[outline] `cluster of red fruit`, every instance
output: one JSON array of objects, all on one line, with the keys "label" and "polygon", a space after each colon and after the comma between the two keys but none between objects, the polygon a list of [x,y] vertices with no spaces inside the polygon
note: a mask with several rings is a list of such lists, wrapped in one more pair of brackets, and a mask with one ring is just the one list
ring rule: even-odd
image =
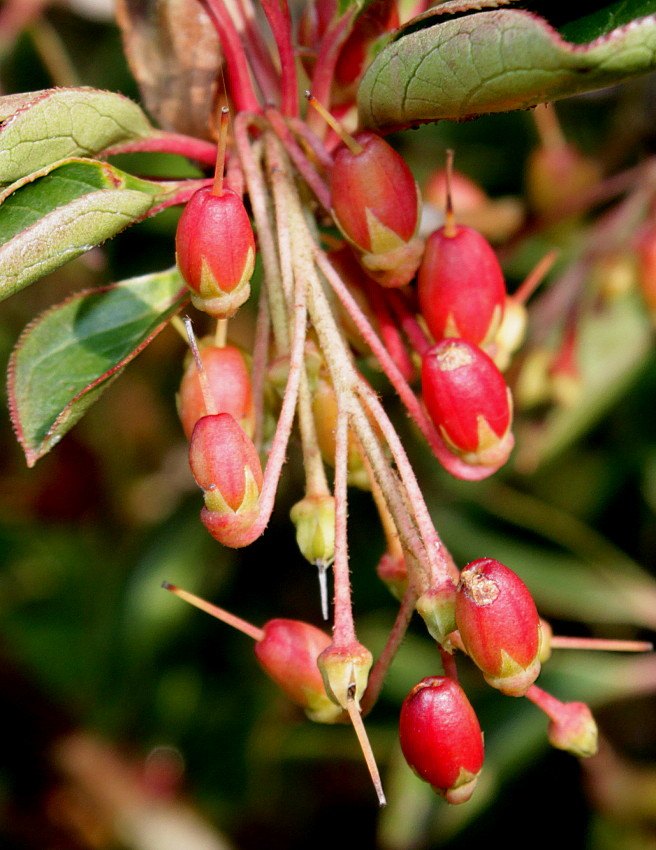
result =
[{"label": "cluster of red fruit", "polygon": [[[490,245],[477,230],[456,224],[448,202],[445,224],[424,240],[418,236],[421,200],[415,179],[400,155],[378,135],[365,131],[352,137],[340,131],[345,143],[336,149],[327,175],[333,220],[346,242],[329,254],[343,282],[378,313],[414,314],[414,349],[421,358],[422,398],[443,447],[438,456],[447,469],[462,478],[490,474],[506,462],[513,446],[511,394],[495,361],[506,362],[512,347],[502,326],[509,301],[499,263]],[[408,764],[452,804],[469,800],[483,763],[483,738],[478,721],[448,659],[456,648],[463,651],[478,665],[490,685],[511,696],[528,696],[549,714],[551,743],[580,755],[591,755],[596,746],[596,726],[584,704],[562,704],[533,685],[547,648],[533,599],[520,578],[496,560],[477,560],[434,590],[417,589],[416,607],[441,647],[446,675],[426,678],[413,689],[404,702],[400,722],[401,745]],[[231,345],[202,343],[185,373],[179,396],[179,411],[189,440],[192,473],[204,494],[203,523],[217,540],[232,547],[248,545],[264,528],[260,503],[264,477],[255,444],[253,395],[246,356]],[[372,657],[359,643],[339,650],[325,633],[301,621],[273,620],[260,630],[168,584],[172,591],[249,633],[256,641],[256,655],[266,672],[315,721],[333,723],[354,716],[365,690]],[[182,215],[177,234],[177,260],[195,305],[219,320],[227,320],[248,297],[256,252],[253,231],[242,197],[219,181],[193,195]],[[335,545],[333,498],[329,496],[318,504],[303,500],[292,514],[302,550],[311,561],[330,562]],[[335,394],[322,363],[322,355],[310,339],[305,346],[306,374],[314,374],[314,411],[323,459],[334,463],[334,442],[320,437],[335,430]],[[285,383],[287,362],[277,377],[274,360],[271,380]],[[391,361],[401,364],[402,358],[390,347]],[[416,293],[409,286],[417,274]]]}]

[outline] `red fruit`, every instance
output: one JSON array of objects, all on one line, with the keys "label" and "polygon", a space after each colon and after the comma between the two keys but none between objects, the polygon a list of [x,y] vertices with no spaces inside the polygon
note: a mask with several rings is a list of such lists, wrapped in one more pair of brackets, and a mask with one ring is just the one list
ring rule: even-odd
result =
[{"label": "red fruit", "polygon": [[512,406],[510,393],[499,370],[491,359],[476,346],[462,339],[446,339],[427,350],[422,363],[422,387],[424,401],[429,414],[449,449],[467,463],[482,465],[498,465],[506,461],[513,446],[513,437],[511,432]]},{"label": "red fruit", "polygon": [[449,228],[443,226],[428,237],[418,277],[418,293],[421,312],[436,342],[450,337],[459,337],[481,346],[491,342],[501,323],[506,303],[506,289],[502,271],[493,249],[479,232],[463,225],[452,225],[453,235],[449,235]]},{"label": "red fruit", "polygon": [[540,671],[539,653],[541,628],[539,615],[532,597],[524,582],[511,570],[496,560],[487,558],[474,561],[463,568],[457,591],[455,612],[456,622],[464,648],[477,666],[481,669],[488,684],[511,696],[523,696],[536,679]]},{"label": "red fruit", "polygon": [[473,792],[484,760],[483,736],[476,715],[464,692],[456,682],[447,677],[435,676],[424,679],[413,688],[404,701],[400,717],[400,743],[406,761],[416,774],[431,785],[436,792],[453,804],[466,802]]},{"label": "red fruit", "polygon": [[265,623],[263,638],[255,643],[255,654],[264,671],[296,704],[304,708],[311,720],[332,724],[343,712],[326,693],[321,673],[317,664],[317,658],[332,642],[328,635],[312,625],[299,621],[283,619],[275,619]]},{"label": "red fruit", "polygon": [[217,318],[231,317],[250,295],[250,279],[253,273],[255,257],[255,241],[249,218],[241,198],[232,190],[225,188],[221,194],[214,194],[209,186],[197,191],[188,202],[179,221],[176,234],[176,257],[181,274],[191,291],[192,301],[197,308]]},{"label": "red fruit", "polygon": [[263,476],[259,457],[252,441],[229,413],[222,413],[200,418],[192,434],[189,456],[191,469],[197,484],[203,489],[206,506],[209,511],[220,514],[248,514],[257,509]]},{"label": "red fruit", "polygon": [[400,286],[409,282],[416,272],[423,250],[423,241],[416,236],[419,223],[420,196],[412,173],[400,155],[377,134],[364,132],[355,136],[357,152],[344,145],[336,153],[330,177],[330,182],[334,217],[341,231],[357,251],[359,261],[368,274],[384,286]]},{"label": "red fruit", "polygon": [[[230,413],[249,436],[253,437],[255,420],[250,374],[244,354],[234,346],[201,345],[199,353],[218,413]],[[207,414],[198,367],[191,359],[183,376],[177,401],[178,411],[186,437],[190,440],[194,427],[198,420]]]}]

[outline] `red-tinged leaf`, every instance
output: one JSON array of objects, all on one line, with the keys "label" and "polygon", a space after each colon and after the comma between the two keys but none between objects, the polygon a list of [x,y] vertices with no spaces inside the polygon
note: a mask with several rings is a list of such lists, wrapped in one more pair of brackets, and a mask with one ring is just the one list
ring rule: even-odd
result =
[{"label": "red-tinged leaf", "polygon": [[104,162],[74,158],[48,166],[9,186],[0,195],[0,299],[7,297],[129,226],[158,208],[173,193],[179,189],[179,184],[161,183],[138,179]]},{"label": "red-tinged leaf", "polygon": [[155,132],[139,106],[121,94],[83,87],[44,90],[0,97],[0,183],[11,183],[50,164],[70,157],[95,155],[111,146],[147,137]]},{"label": "red-tinged leaf", "polygon": [[441,119],[461,120],[486,113],[520,109],[615,84],[656,69],[656,16],[641,2],[627,3],[627,14],[606,16],[616,28],[599,32],[599,26],[570,20],[558,30],[538,14],[515,8],[488,8],[501,4],[482,0],[476,5],[484,11],[472,11],[472,2],[445,3],[412,21],[377,55],[364,76],[357,95],[361,125],[384,132]]},{"label": "red-tinged leaf", "polygon": [[186,288],[176,268],[134,278],[94,291],[79,293],[45,313],[26,328],[13,351],[9,366],[8,392],[13,426],[25,453],[28,466],[33,466],[39,458],[46,454],[81,417],[107,386],[122,370],[157,334],[186,301]]}]

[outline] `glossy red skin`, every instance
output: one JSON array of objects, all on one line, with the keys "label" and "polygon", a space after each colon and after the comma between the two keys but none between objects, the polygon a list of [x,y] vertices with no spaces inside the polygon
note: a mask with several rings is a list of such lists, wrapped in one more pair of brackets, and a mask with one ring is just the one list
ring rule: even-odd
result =
[{"label": "glossy red skin", "polygon": [[[476,346],[462,339],[446,339],[427,350],[422,362],[422,388],[424,401],[429,414],[438,431],[442,426],[453,444],[462,452],[475,452],[479,449],[478,416],[482,415],[490,427],[501,439],[511,425],[511,412],[507,387],[501,373],[489,356]],[[443,356],[451,352],[461,353],[472,362],[454,369],[443,369]]]},{"label": "glossy red skin", "polygon": [[404,241],[410,241],[414,236],[418,222],[418,197],[416,184],[412,173],[401,156],[379,136],[370,132],[364,132],[355,136],[356,141],[365,148],[361,153],[355,154],[343,144],[336,153],[330,176],[330,183],[333,210],[341,228],[361,251],[368,252],[372,249],[367,223],[365,209],[369,210],[378,220],[393,231]]},{"label": "glossy red skin", "polygon": [[203,187],[192,196],[181,215],[176,232],[176,257],[181,274],[189,287],[199,294],[203,259],[207,263],[221,292],[228,293],[241,283],[249,252],[255,253],[255,242],[251,223],[241,198],[233,191],[226,188],[221,195],[213,195],[211,187]]},{"label": "glossy red skin", "polygon": [[[492,247],[477,230],[457,224],[455,236],[447,236],[443,226],[428,237],[418,276],[418,293],[421,312],[435,340],[439,341],[447,336],[458,336],[478,345],[489,342],[498,328],[505,307],[506,289],[502,271]],[[457,328],[457,334],[448,327],[450,315]]]},{"label": "glossy red skin", "polygon": [[260,664],[269,677],[298,705],[304,708],[308,708],[308,691],[325,695],[323,679],[317,663],[318,655],[332,643],[332,638],[324,632],[309,624],[299,621],[284,619],[273,619],[264,625],[264,637],[255,644],[255,654]]},{"label": "glossy red skin", "polygon": [[[487,558],[474,561],[463,568],[456,596],[456,623],[465,648],[472,659],[487,676],[497,677],[501,672],[503,650],[522,667],[526,668],[534,662],[538,654],[540,630],[538,613],[533,599],[525,583],[511,570],[496,560]],[[488,581],[499,590],[495,599],[486,605],[477,600],[463,577],[475,577],[484,583]]]},{"label": "glossy red skin", "polygon": [[455,787],[462,769],[475,776],[481,770],[484,758],[483,738],[477,717],[462,688],[450,678],[437,676],[423,679],[409,694],[402,705],[399,730],[401,747],[406,761],[416,774],[440,792]]},{"label": "glossy red skin", "polygon": [[242,504],[246,490],[245,469],[249,467],[259,488],[262,484],[263,476],[259,457],[252,441],[231,415],[226,412],[214,415],[202,417],[197,423],[192,434],[189,455],[191,469],[197,483],[205,492],[217,489],[233,511],[237,511]]},{"label": "glossy red skin", "polygon": [[[254,429],[254,409],[250,374],[244,355],[239,349],[229,345],[223,347],[208,345],[200,347],[200,355],[214,399],[217,413],[230,413],[251,437]],[[191,360],[183,376],[178,397],[178,411],[186,436],[190,440],[196,422],[207,414],[199,373],[194,361]]]}]

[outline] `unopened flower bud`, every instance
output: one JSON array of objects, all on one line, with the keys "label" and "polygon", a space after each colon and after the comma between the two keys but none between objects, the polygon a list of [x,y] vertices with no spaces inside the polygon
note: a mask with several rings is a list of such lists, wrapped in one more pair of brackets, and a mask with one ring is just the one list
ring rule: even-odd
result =
[{"label": "unopened flower bud", "polygon": [[254,270],[255,254],[255,241],[249,218],[241,198],[233,191],[226,188],[219,194],[214,194],[209,186],[200,189],[191,197],[180,218],[176,233],[176,257],[181,274],[191,291],[191,298],[194,306],[216,318],[231,317],[250,295],[250,279]]},{"label": "unopened flower bud", "polygon": [[488,684],[511,696],[523,696],[540,673],[540,621],[534,601],[524,582],[511,570],[496,560],[487,558],[477,560],[467,565],[462,571],[457,593],[455,611],[456,622],[465,650],[483,673]]},{"label": "unopened flower bud", "polygon": [[372,653],[362,644],[355,642],[345,647],[335,647],[333,643],[320,654],[318,662],[327,694],[339,705],[344,709],[348,709],[348,701],[353,701],[357,708],[367,686],[369,673],[373,662]]},{"label": "unopened flower bud", "polygon": [[[219,346],[200,343],[199,352],[209,388],[215,403],[215,413],[230,413],[249,436],[253,436],[255,420],[252,390],[249,369],[244,353],[232,345]],[[195,423],[208,413],[206,406],[199,372],[194,360],[190,358],[181,383],[177,401],[178,412],[186,435],[190,441]]]},{"label": "unopened flower bud", "polygon": [[252,441],[228,412],[200,418],[192,434],[189,453],[191,470],[197,483],[204,492],[205,507],[201,514],[201,519],[213,536],[226,545],[234,547],[247,544],[238,542],[257,517],[263,476],[259,457]]},{"label": "unopened flower bud", "polygon": [[309,624],[299,621],[283,619],[275,619],[265,623],[263,638],[255,643],[255,654],[264,671],[290,698],[293,702],[302,707],[312,721],[324,723],[335,723],[342,714],[342,709],[327,695],[321,673],[317,665],[318,655],[331,644],[331,636]]},{"label": "unopened flower bud", "polygon": [[404,554],[396,555],[390,552],[385,552],[378,563],[376,568],[378,576],[387,587],[396,599],[402,600],[407,590],[409,582],[408,570]]},{"label": "unopened flower bud", "polygon": [[305,558],[312,564],[329,565],[334,558],[335,540],[335,499],[328,494],[316,496],[309,496],[296,503],[290,511],[290,517],[296,528],[296,536],[298,547]]},{"label": "unopened flower bud", "polygon": [[483,737],[477,717],[462,688],[452,679],[442,676],[424,678],[413,688],[404,701],[401,711],[399,728],[401,749],[408,764],[419,777],[429,783],[437,793],[453,804],[466,802],[473,793],[484,759]]},{"label": "unopened flower bud", "polygon": [[355,136],[355,144],[360,150],[356,152],[345,145],[337,150],[330,176],[333,213],[339,228],[358,253],[358,259],[368,274],[383,286],[396,287],[409,283],[414,276],[423,252],[423,240],[418,237],[420,198],[418,189],[412,173],[400,155],[377,134],[364,132]]},{"label": "unopened flower bud", "polygon": [[454,224],[440,228],[428,237],[418,277],[418,293],[421,312],[436,342],[446,338],[462,338],[482,347],[492,341],[501,323],[506,301],[506,290],[503,274],[493,249],[481,234],[469,227]]},{"label": "unopened flower bud", "polygon": [[548,739],[552,746],[567,751],[580,758],[586,758],[595,755],[597,751],[598,735],[597,725],[588,706],[580,702],[562,703],[557,718],[551,720],[548,726]]},{"label": "unopened flower bud", "polygon": [[514,444],[511,428],[512,412],[512,399],[502,375],[491,359],[478,347],[462,339],[447,339],[428,349],[424,357],[422,368],[422,387],[424,401],[429,414],[449,449],[467,463],[493,466],[506,462]]},{"label": "unopened flower bud", "polygon": [[430,634],[436,641],[446,649],[450,649],[446,641],[447,636],[456,629],[455,611],[456,587],[448,578],[442,585],[430,589],[419,597],[416,604],[416,609],[423,619]]}]

